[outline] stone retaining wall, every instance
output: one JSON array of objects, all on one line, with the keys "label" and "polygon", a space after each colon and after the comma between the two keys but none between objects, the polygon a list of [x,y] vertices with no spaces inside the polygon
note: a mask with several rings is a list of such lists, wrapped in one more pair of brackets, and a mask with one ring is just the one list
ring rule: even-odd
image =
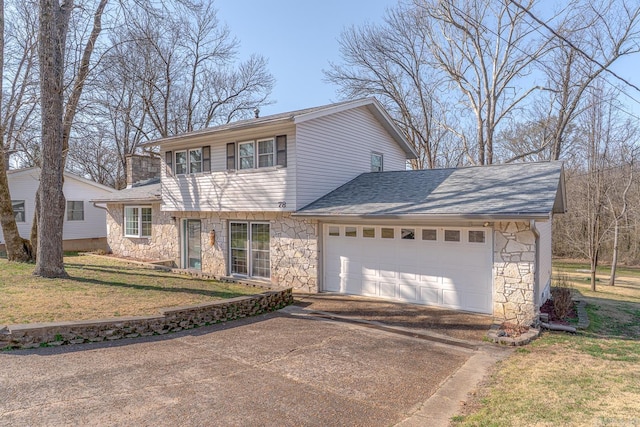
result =
[{"label": "stone retaining wall", "polygon": [[277,310],[293,303],[292,289],[278,290],[255,295],[239,297],[225,300],[184,307],[177,307],[161,310],[161,315],[153,316],[125,317],[100,320],[14,325],[0,329],[0,348],[34,348],[44,346],[55,346],[88,342],[110,341],[125,338],[133,338],[143,336],[160,335],[256,315]]}]

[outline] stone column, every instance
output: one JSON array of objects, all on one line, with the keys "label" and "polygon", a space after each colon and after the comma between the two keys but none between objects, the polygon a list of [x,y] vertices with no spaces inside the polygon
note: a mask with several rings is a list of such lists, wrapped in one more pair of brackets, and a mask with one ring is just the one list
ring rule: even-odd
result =
[{"label": "stone column", "polygon": [[529,325],[534,322],[538,314],[538,309],[535,305],[534,289],[535,281],[536,238],[528,222],[502,222],[495,224],[494,233],[494,306],[493,311],[496,319],[521,325]]}]

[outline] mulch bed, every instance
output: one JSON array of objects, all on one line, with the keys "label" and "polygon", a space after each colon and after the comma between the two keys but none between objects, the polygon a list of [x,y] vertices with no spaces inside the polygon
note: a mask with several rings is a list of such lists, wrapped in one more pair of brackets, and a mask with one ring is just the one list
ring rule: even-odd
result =
[{"label": "mulch bed", "polygon": [[570,325],[570,320],[578,320],[578,315],[575,301],[571,310],[568,315],[564,318],[559,318],[555,313],[552,299],[548,299],[540,308],[540,312],[548,314],[549,322],[566,325]]}]

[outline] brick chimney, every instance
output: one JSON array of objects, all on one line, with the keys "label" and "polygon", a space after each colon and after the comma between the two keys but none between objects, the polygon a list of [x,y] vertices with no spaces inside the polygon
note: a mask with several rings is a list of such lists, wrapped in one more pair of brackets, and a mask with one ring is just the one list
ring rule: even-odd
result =
[{"label": "brick chimney", "polygon": [[160,178],[160,170],[161,162],[159,156],[143,155],[130,154],[125,157],[126,161],[126,166],[127,188],[131,188],[135,184],[139,182],[155,178]]}]

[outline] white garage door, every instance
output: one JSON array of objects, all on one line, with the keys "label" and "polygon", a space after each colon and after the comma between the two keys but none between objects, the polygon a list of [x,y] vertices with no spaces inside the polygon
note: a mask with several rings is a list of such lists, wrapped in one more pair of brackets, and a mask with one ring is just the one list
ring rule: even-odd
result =
[{"label": "white garage door", "polygon": [[371,296],[483,313],[492,313],[492,234],[490,229],[476,228],[407,226],[384,226],[338,225],[324,224],[323,229],[324,237],[324,275],[323,290],[348,294]]}]

